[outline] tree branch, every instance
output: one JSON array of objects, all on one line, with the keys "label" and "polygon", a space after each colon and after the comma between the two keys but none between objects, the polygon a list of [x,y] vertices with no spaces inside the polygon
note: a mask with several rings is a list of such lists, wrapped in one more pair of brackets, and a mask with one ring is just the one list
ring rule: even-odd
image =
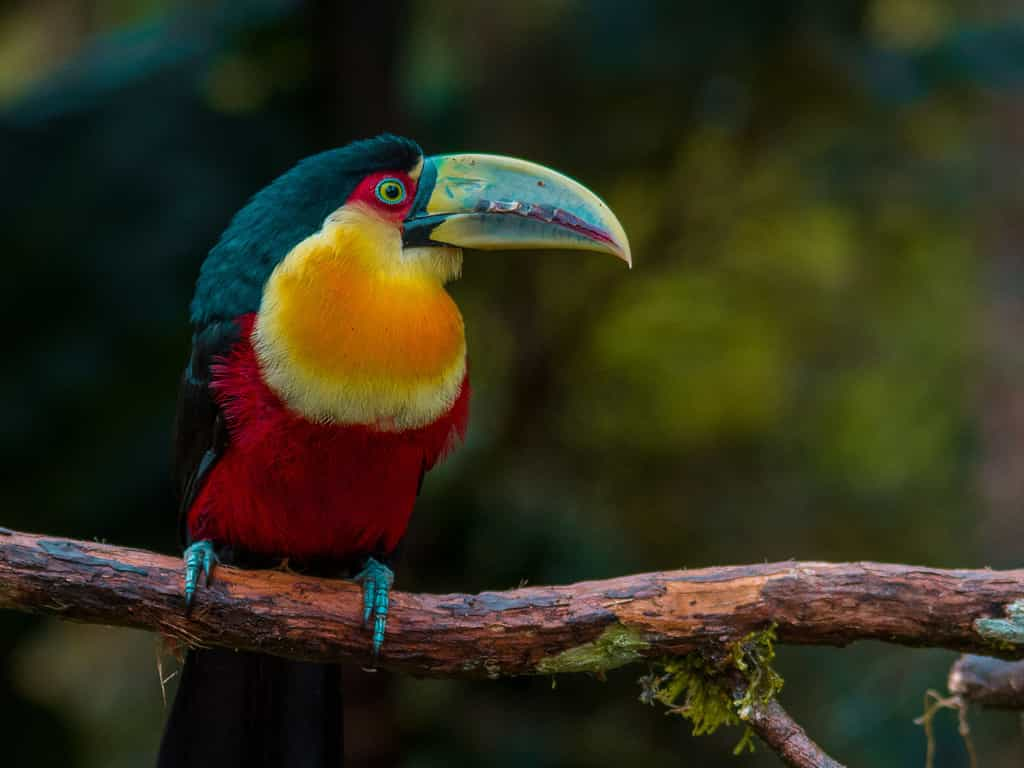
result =
[{"label": "tree branch", "polygon": [[[649,573],[558,587],[536,587],[477,594],[423,595],[395,592],[382,657],[371,660],[369,632],[361,626],[361,589],[349,581],[321,579],[282,571],[247,571],[218,565],[212,585],[200,589],[192,616],[183,616],[181,559],[133,549],[19,533],[0,528],[0,607],[72,620],[148,629],[196,646],[222,646],[314,661],[357,661],[423,676],[476,677],[584,672],[599,673],[636,661],[684,655],[696,650],[721,654],[753,632],[773,627],[781,643],[842,646],[863,639],[1023,658],[1024,649],[1024,571],[944,570],[891,564],[790,562]],[[788,765],[842,768],[819,748],[774,700],[756,701],[739,715]],[[734,696],[742,694],[743,676],[733,676]],[[967,685],[969,666],[961,669],[956,685]]]},{"label": "tree branch", "polygon": [[747,723],[770,748],[776,752],[785,764],[794,768],[843,768],[843,765],[829,756],[807,735],[801,726],[795,722],[777,701],[773,700],[763,704],[756,704],[753,708]]},{"label": "tree branch", "polygon": [[[742,719],[780,758],[785,764],[794,768],[845,768],[842,764],[832,758],[826,753],[806,733],[803,729],[775,699],[765,702],[754,700],[748,710],[742,714]],[[742,698],[746,688],[746,684],[741,675],[734,674],[732,690],[734,699]]]},{"label": "tree branch", "polygon": [[951,694],[958,696],[965,701],[979,704],[986,708],[1016,710],[1024,709],[1024,661],[1006,661],[982,656],[966,655],[961,657],[951,667],[948,679],[948,688]]},{"label": "tree branch", "polygon": [[218,566],[213,585],[200,591],[191,618],[182,615],[182,568],[179,559],[133,549],[5,531],[0,536],[0,607],[52,615],[71,620],[143,628],[170,635],[192,645],[224,646],[307,660],[353,660],[424,676],[471,677],[605,671],[640,659],[679,655],[736,641],[748,633],[775,624],[780,643],[840,645],[867,639],[1021,658],[1024,651],[1014,638],[1021,633],[1016,599],[1024,593],[1024,571],[944,570],[890,564],[789,562],[650,573],[557,587],[535,587],[473,595],[424,595],[395,592],[382,656],[375,662],[368,657],[369,634],[361,625],[360,589],[350,582],[315,578],[276,571],[248,571]]}]

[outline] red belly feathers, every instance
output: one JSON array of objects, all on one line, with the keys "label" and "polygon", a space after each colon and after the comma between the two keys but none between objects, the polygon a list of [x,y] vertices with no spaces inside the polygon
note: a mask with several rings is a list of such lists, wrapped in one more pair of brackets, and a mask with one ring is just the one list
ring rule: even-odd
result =
[{"label": "red belly feathers", "polygon": [[192,540],[209,539],[242,547],[253,552],[298,558],[321,557],[344,559],[393,551],[406,530],[416,497],[421,473],[439,461],[463,438],[467,426],[470,391],[468,375],[452,408],[432,424],[402,432],[379,431],[370,426],[312,423],[290,410],[263,382],[250,338],[254,315],[238,319],[243,336],[233,351],[214,367],[213,390],[226,418],[230,436],[228,447],[213,469],[189,513],[188,523]]}]

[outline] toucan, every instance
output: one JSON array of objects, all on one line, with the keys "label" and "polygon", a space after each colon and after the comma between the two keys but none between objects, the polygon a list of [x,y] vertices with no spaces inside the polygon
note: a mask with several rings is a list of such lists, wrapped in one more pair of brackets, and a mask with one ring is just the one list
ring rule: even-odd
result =
[{"label": "toucan", "polygon": [[[444,285],[461,274],[464,250],[567,249],[607,253],[631,264],[630,246],[622,226],[606,204],[581,184],[546,167],[520,159],[486,154],[425,155],[416,142],[393,135],[382,135],[308,157],[261,190],[235,215],[202,264],[191,306],[192,349],[180,383],[174,446],[175,477],[179,494],[179,534],[184,545],[183,610],[202,604],[203,589],[217,563],[252,568],[287,567],[304,573],[353,578],[361,584],[368,647],[373,656],[384,656],[393,556],[404,535],[425,474],[461,443],[467,428],[470,398],[466,337],[460,312]],[[340,667],[224,649],[191,649],[187,654],[157,759],[159,768],[247,767],[329,768],[344,763]]]}]

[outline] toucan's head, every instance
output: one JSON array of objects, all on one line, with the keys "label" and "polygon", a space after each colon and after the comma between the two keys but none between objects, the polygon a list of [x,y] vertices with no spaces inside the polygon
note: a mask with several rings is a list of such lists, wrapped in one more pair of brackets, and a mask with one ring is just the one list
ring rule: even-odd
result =
[{"label": "toucan's head", "polygon": [[630,250],[623,228],[608,207],[592,192],[564,175],[528,161],[491,155],[463,154],[425,157],[416,142],[386,135],[309,157],[265,188],[236,216],[203,265],[191,311],[196,326],[257,312],[254,340],[267,381],[295,409],[315,419],[405,427],[426,423],[452,402],[465,370],[465,345],[461,318],[442,285],[460,273],[463,249],[567,249],[605,252],[630,263]]},{"label": "toucan's head", "polygon": [[445,280],[457,275],[461,248],[480,250],[543,249],[574,249],[609,253],[631,264],[630,247],[623,228],[609,208],[593,193],[574,180],[538,164],[508,157],[474,154],[426,156],[414,141],[391,135],[384,135],[309,157],[259,192],[236,216],[204,263],[193,305],[193,320],[200,324],[216,319],[228,319],[257,309],[265,282],[273,270],[298,243],[324,229],[343,223],[365,223],[379,239],[390,260],[382,258],[381,269],[421,264],[425,270],[436,268]]}]

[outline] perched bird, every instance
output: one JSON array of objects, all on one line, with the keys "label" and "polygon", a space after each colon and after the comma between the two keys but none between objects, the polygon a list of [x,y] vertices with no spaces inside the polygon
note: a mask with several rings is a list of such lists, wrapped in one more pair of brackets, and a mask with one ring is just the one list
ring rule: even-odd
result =
[{"label": "perched bird", "polygon": [[[181,382],[175,441],[181,534],[185,544],[184,609],[202,600],[197,582],[219,562],[248,567],[274,567],[286,560],[290,568],[327,575],[352,576],[362,584],[368,647],[378,655],[384,642],[393,574],[389,562],[405,532],[424,475],[461,441],[467,426],[470,392],[463,320],[444,284],[460,275],[463,250],[554,248],[604,252],[631,262],[624,229],[606,205],[582,185],[543,166],[507,157],[467,154],[425,157],[416,142],[387,134],[307,158],[262,190],[237,214],[203,263],[191,309],[193,348]],[[249,653],[213,649],[189,651],[160,751],[160,768],[216,766],[337,766],[343,761],[340,680],[338,666],[296,662]]]}]

